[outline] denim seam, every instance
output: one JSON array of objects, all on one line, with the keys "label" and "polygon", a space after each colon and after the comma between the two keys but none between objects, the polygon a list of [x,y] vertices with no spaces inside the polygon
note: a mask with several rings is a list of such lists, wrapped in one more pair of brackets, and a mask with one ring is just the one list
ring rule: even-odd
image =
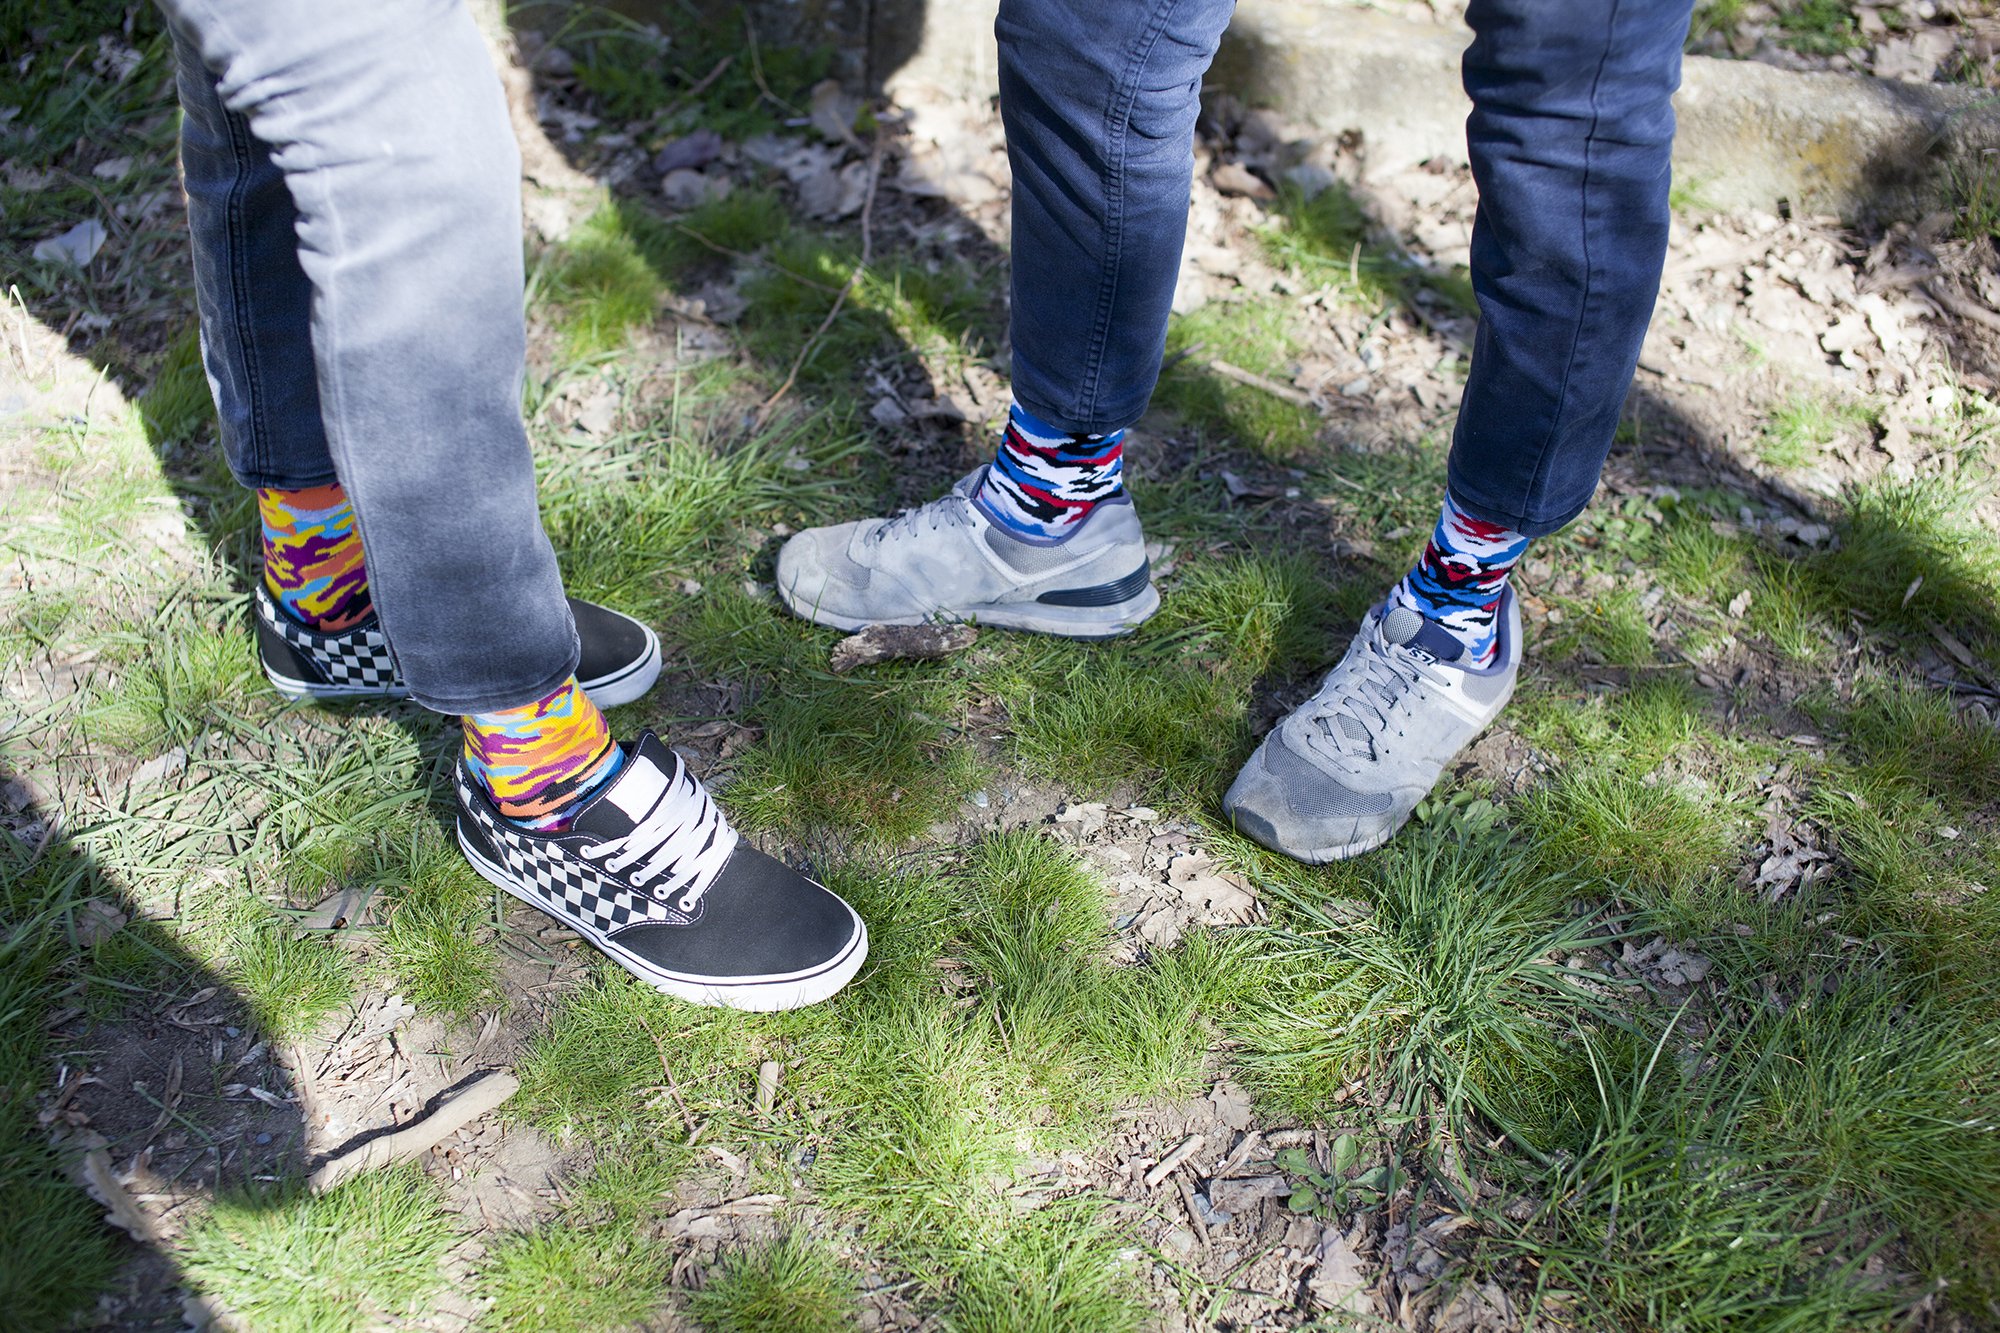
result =
[{"label": "denim seam", "polygon": [[275,473],[269,445],[269,426],[250,310],[252,284],[249,275],[249,248],[244,226],[244,204],[254,162],[246,119],[222,105],[223,120],[235,172],[225,204],[224,230],[229,244],[228,266],[232,323],[235,329],[235,361],[244,381],[243,386],[250,422],[250,450],[257,474],[267,478]]},{"label": "denim seam", "polygon": [[1546,476],[1552,460],[1553,445],[1562,428],[1569,401],[1568,391],[1594,296],[1595,271],[1591,243],[1591,201],[1593,153],[1603,113],[1599,99],[1604,70],[1614,47],[1620,5],[1614,0],[1606,22],[1606,37],[1593,78],[1590,96],[1592,119],[1584,141],[1584,162],[1581,176],[1580,243],[1584,258],[1583,291],[1557,394],[1557,403],[1549,430],[1541,444],[1522,507],[1530,508],[1546,484]]},{"label": "denim seam", "polygon": [[1067,414],[1075,419],[1096,420],[1100,376],[1119,276],[1119,259],[1122,248],[1123,163],[1132,106],[1136,100],[1136,85],[1167,22],[1180,0],[1161,0],[1134,48],[1107,108],[1104,127],[1107,146],[1105,190],[1106,210],[1106,252],[1096,309],[1084,362],[1083,382],[1073,410]]}]

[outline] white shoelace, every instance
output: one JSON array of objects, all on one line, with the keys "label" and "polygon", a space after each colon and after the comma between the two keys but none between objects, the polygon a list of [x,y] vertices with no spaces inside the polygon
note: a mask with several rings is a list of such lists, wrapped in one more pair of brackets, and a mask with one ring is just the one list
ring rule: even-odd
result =
[{"label": "white shoelace", "polygon": [[657,878],[663,882],[651,892],[663,901],[677,892],[682,895],[672,906],[690,912],[719,875],[739,840],[705,789],[676,755],[676,767],[660,797],[627,835],[578,849],[586,858],[602,859],[605,870],[623,875],[633,887],[644,888]]}]

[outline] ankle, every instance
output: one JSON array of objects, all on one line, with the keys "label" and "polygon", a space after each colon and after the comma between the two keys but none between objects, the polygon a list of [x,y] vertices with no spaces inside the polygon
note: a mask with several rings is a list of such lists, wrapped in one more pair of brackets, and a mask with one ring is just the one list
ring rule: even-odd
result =
[{"label": "ankle", "polygon": [[462,719],[465,765],[504,816],[544,832],[565,829],[579,809],[620,771],[625,753],[611,737],[605,717],[572,678],[545,697],[522,707],[467,715]]},{"label": "ankle", "polygon": [[989,519],[1003,530],[1031,541],[1061,540],[1074,533],[1096,506],[1123,494],[1122,461],[1124,430],[1092,434],[1068,433],[1038,420],[1016,404],[1010,410],[1009,424],[974,500]]},{"label": "ankle", "polygon": [[264,582],[271,595],[295,620],[323,632],[338,633],[362,622],[373,609],[364,557],[353,509],[341,485],[336,484],[293,490],[259,488],[256,493],[262,531]]},{"label": "ankle", "polygon": [[1447,493],[1433,535],[1417,562],[1390,595],[1392,604],[1409,607],[1450,634],[1466,651],[1460,664],[1475,670],[1491,666],[1499,654],[1497,619],[1512,571],[1525,552],[1529,539],[1515,529],[1469,516]]}]

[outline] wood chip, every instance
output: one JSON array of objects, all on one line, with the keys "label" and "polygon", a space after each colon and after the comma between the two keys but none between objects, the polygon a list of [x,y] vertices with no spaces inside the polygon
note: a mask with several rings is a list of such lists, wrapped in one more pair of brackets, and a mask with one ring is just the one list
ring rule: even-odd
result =
[{"label": "wood chip", "polygon": [[1206,1138],[1202,1135],[1196,1134],[1188,1137],[1155,1166],[1144,1175],[1144,1184],[1149,1188],[1156,1187],[1183,1163],[1203,1146]]},{"label": "wood chip", "polygon": [[829,664],[832,671],[840,673],[890,660],[935,660],[966,649],[976,641],[977,631],[973,626],[924,624],[912,626],[873,625],[841,640],[832,651]]},{"label": "wood chip", "polygon": [[763,1061],[759,1067],[756,1094],[756,1113],[761,1117],[768,1117],[773,1109],[782,1071],[782,1065],[776,1061]]},{"label": "wood chip", "polygon": [[106,1221],[131,1235],[134,1239],[147,1244],[156,1244],[159,1238],[153,1221],[118,1180],[107,1150],[95,1147],[84,1154],[81,1167],[85,1187],[90,1196],[106,1208]]}]

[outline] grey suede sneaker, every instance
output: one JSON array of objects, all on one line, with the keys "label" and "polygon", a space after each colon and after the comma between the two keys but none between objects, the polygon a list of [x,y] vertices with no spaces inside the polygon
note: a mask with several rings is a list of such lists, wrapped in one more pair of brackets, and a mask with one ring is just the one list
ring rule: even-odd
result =
[{"label": "grey suede sneaker", "polygon": [[1140,525],[1129,497],[1101,502],[1072,534],[1058,542],[1040,543],[1018,538],[995,525],[973,501],[987,470],[981,466],[940,499],[888,519],[869,519],[799,532],[785,544],[777,561],[777,590],[789,609],[806,619],[852,632],[872,624],[911,625],[934,621],[958,621],[1086,639],[1109,638],[1129,633],[1159,608]]},{"label": "grey suede sneaker", "polygon": [[1377,607],[1365,619],[1342,661],[1329,673],[1316,694],[1273,728],[1224,796],[1223,808],[1238,831],[1271,849],[1313,865],[1349,857],[1380,847],[1403,825],[1455,755],[1495,718],[1513,693],[1520,660],[1520,618],[1511,588],[1498,615],[1498,659],[1481,672],[1452,665],[1464,652],[1456,638],[1411,609]]}]

